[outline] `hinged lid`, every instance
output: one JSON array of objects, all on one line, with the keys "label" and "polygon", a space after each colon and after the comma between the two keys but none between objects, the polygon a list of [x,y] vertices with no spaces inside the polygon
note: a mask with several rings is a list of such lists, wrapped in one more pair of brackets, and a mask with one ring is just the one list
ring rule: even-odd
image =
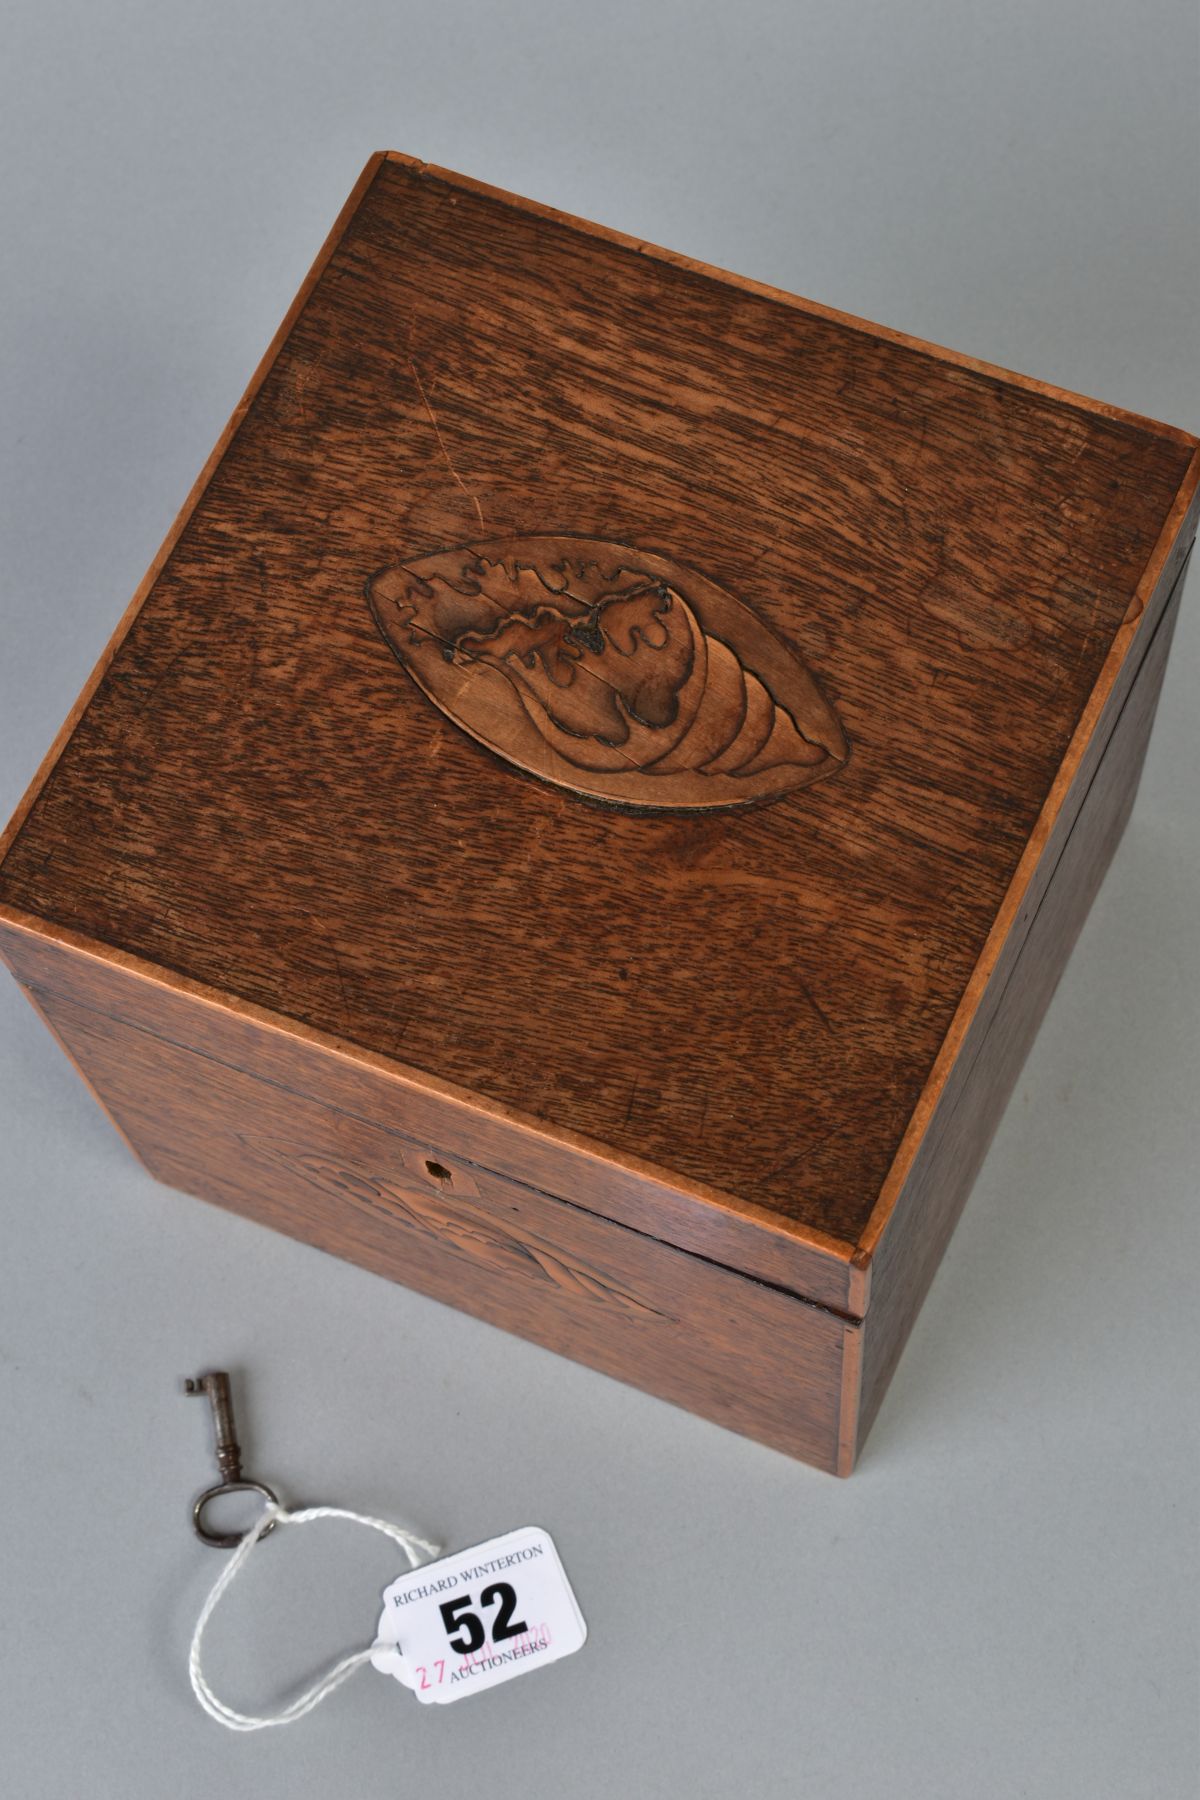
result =
[{"label": "hinged lid", "polygon": [[1184,533],[1192,439],[720,274],[402,158],[372,163],[13,840],[0,876],[5,912],[128,954],[366,1052],[565,1146],[660,1176],[712,1210],[711,1254],[763,1273],[731,1218],[848,1265],[965,999],[1009,925],[1057,801]]}]

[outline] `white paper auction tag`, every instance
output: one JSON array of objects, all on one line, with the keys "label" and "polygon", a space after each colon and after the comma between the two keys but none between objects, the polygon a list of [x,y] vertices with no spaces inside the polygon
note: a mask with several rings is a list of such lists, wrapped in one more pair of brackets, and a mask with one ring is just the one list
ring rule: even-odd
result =
[{"label": "white paper auction tag", "polygon": [[425,1565],[400,1577],[385,1590],[372,1665],[413,1689],[422,1704],[443,1704],[504,1682],[580,1650],[588,1631],[552,1540],[543,1529],[528,1526]]}]

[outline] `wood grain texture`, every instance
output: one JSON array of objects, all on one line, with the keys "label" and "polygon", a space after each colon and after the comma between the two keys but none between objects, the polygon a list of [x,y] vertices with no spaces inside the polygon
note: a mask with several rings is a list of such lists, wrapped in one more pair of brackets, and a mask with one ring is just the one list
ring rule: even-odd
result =
[{"label": "wood grain texture", "polygon": [[[389,160],[373,179],[0,870],[3,901],[569,1133],[853,1246],[871,1210],[1055,777],[1162,534],[1190,460],[1183,436],[1085,408],[555,222],[465,185]],[[853,750],[843,770],[759,809],[701,818],[620,814],[522,776],[432,710],[381,641],[364,596],[371,572],[454,544],[528,532],[581,533],[685,562],[745,605],[819,677]]]},{"label": "wood grain texture", "polygon": [[37,993],[40,1010],[152,1173],[168,1184],[225,1206],[495,1323],[827,1470],[836,1468],[844,1321],[827,1311],[585,1212],[385,1128],[198,1055],[59,995]]}]

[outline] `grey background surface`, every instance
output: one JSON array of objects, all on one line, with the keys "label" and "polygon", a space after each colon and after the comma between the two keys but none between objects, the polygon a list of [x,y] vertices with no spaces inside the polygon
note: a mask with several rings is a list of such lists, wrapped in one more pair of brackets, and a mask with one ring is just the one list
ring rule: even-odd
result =
[{"label": "grey background surface", "polygon": [[[468,1795],[933,1797],[1184,1800],[1197,1792],[1197,1110],[1200,594],[1185,612],[1137,810],[853,1481],[838,1483],[394,1287],[156,1186],[132,1161],[14,987],[0,984],[0,1492],[0,1779],[7,1794],[121,1797]],[[394,146],[900,328],[1200,431],[1197,35],[1194,0],[792,4],[516,3],[128,4],[25,0],[0,8],[0,503],[3,507],[0,812],[13,807],[158,544],[370,150]],[[235,1370],[248,1461],[292,1500],[335,1501],[409,1519],[458,1546],[529,1521],[554,1532],[592,1630],[585,1652],[552,1670],[445,1711],[429,1711],[369,1670],[295,1728],[236,1738],[200,1715],[185,1681],[188,1629],[219,1563],[189,1536],[187,1504],[209,1473],[208,1420],[178,1378],[213,1363]],[[370,1535],[328,1525],[274,1540],[212,1627],[212,1676],[231,1701],[264,1707],[369,1632],[394,1557]]]}]

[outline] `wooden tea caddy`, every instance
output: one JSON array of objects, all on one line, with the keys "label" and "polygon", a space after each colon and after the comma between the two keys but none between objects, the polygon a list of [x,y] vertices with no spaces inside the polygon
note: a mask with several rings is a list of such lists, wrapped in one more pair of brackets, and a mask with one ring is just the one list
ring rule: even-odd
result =
[{"label": "wooden tea caddy", "polygon": [[850,1472],[1035,1030],[1129,812],[1153,716],[1197,513],[1197,442],[1183,433],[846,317],[394,154],[371,160],[241,404],[0,845],[0,946],[15,975],[143,1162],[163,1181],[264,1221],[832,1471]]}]

